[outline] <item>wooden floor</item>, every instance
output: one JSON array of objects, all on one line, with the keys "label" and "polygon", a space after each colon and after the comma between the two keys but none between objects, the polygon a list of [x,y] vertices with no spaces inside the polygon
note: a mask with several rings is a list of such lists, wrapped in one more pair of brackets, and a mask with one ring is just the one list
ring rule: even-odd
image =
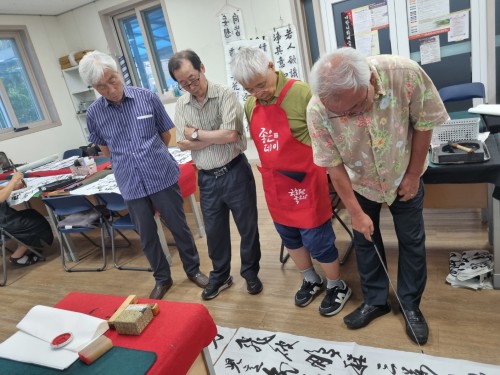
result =
[{"label": "wooden floor", "polygon": [[[318,309],[322,296],[303,309],[294,305],[294,295],[301,283],[301,277],[290,259],[284,266],[279,263],[280,241],[268,213],[263,196],[259,173],[254,169],[258,186],[259,222],[262,252],[260,276],[265,286],[261,294],[252,297],[246,291],[246,284],[239,274],[238,233],[232,225],[233,243],[232,273],[235,284],[212,301],[203,301],[200,296],[201,290],[186,279],[176,249],[172,247],[174,285],[164,298],[169,300],[202,303],[207,307],[218,325],[235,328],[244,327],[284,332],[316,338],[338,341],[353,341],[362,345],[414,352],[420,352],[406,335],[403,320],[392,292],[391,297],[393,312],[372,322],[369,326],[355,331],[347,329],[342,318],[358,306],[362,300],[354,253],[341,268],[344,280],[352,287],[353,295],[339,315],[327,318],[319,315]],[[500,290],[475,291],[453,288],[444,281],[448,271],[448,253],[453,250],[491,249],[487,242],[487,226],[480,221],[480,211],[474,209],[458,210],[430,209],[425,212],[427,234],[428,280],[421,307],[430,327],[429,341],[423,348],[425,354],[469,360],[500,365]],[[122,271],[111,268],[101,273],[66,273],[61,266],[57,241],[47,253],[47,261],[21,269],[9,266],[8,286],[0,288],[1,301],[0,310],[0,342],[15,332],[17,322],[36,304],[53,305],[71,291],[77,291],[119,295],[135,294],[146,298],[155,283],[150,272]],[[390,215],[384,210],[382,224],[391,278],[396,284],[397,245]],[[208,273],[211,267],[207,252],[206,239],[195,236],[201,258],[202,270]],[[121,249],[120,253],[132,258],[135,264],[146,264],[138,245],[137,236],[132,235],[135,249]],[[337,245],[342,253],[348,244],[348,236],[336,222]],[[192,213],[187,216],[193,232],[197,234]],[[87,245],[78,241],[79,246]]]}]

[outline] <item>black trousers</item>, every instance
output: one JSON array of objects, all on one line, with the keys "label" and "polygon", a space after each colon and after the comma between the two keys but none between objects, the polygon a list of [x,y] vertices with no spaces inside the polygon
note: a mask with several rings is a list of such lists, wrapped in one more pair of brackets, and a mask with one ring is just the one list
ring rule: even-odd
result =
[{"label": "black trousers", "polygon": [[212,176],[200,171],[198,177],[198,181],[200,192],[200,204],[205,226],[209,256],[212,262],[213,269],[209,277],[211,282],[223,282],[229,277],[231,262],[231,241],[229,217],[231,213],[241,238],[240,247],[241,268],[240,275],[248,281],[256,278],[260,269],[260,263],[261,254],[257,221],[258,217],[256,201],[256,187],[254,177],[250,166],[245,156],[242,154],[242,160],[232,167],[225,175],[218,177]]},{"label": "black trousers", "polygon": [[[425,288],[427,277],[425,241],[425,232],[423,215],[424,186],[421,180],[418,192],[414,198],[405,202],[400,201],[398,197],[389,208],[392,215],[399,247],[397,292],[404,308],[412,310],[418,308]],[[389,282],[372,242],[366,240],[360,232],[354,231],[354,239],[358,269],[365,303],[369,305],[382,305],[386,303],[389,291]],[[380,229],[380,212],[382,204],[371,201],[356,193],[356,197],[363,210],[372,220],[375,228],[373,238],[383,260],[386,265],[386,257]]]},{"label": "black trousers", "polygon": [[194,276],[199,270],[200,263],[199,256],[193,236],[188,226],[183,208],[183,200],[179,186],[177,183],[168,188],[151,195],[142,198],[126,201],[129,212],[136,228],[139,233],[144,253],[148,260],[153,271],[153,275],[157,284],[164,285],[168,282],[171,277],[170,267],[164,253],[158,236],[156,223],[154,219],[155,210],[158,210],[166,225],[173,235],[185,273],[189,276]]}]

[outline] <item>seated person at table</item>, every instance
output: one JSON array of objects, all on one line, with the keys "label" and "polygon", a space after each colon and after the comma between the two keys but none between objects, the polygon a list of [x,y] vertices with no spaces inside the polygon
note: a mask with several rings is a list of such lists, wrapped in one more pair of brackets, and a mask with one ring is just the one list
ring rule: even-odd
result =
[{"label": "seated person at table", "polygon": [[[12,208],[8,205],[7,200],[13,191],[22,187],[22,180],[23,176],[21,172],[14,172],[11,179],[7,185],[0,187],[0,224],[3,228],[17,239],[27,245],[37,248],[44,247],[45,244],[51,245],[53,241],[53,234],[49,223],[40,213],[33,209],[29,209],[18,211]],[[37,262],[41,259],[35,254],[28,252],[29,248],[19,243],[17,248],[11,256],[10,261],[14,264],[24,266],[30,265]]]}]

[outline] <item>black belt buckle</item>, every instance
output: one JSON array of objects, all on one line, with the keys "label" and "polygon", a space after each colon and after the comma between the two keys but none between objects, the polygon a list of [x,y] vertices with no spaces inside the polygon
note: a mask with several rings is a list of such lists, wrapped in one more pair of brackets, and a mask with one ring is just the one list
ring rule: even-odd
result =
[{"label": "black belt buckle", "polygon": [[217,178],[222,176],[228,173],[229,171],[228,167],[226,166],[223,167],[213,172],[213,176],[215,176]]}]

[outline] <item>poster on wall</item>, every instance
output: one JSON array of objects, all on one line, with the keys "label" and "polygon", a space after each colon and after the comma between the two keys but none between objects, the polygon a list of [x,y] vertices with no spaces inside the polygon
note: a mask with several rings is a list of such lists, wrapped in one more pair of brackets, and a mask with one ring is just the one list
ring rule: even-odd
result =
[{"label": "poster on wall", "polygon": [[439,36],[436,35],[425,38],[420,39],[420,45],[421,65],[423,65],[441,61]]},{"label": "poster on wall", "polygon": [[469,29],[469,9],[461,11],[452,13],[450,16],[450,30],[448,33],[448,42],[456,42],[468,39],[470,38]]},{"label": "poster on wall", "polygon": [[289,25],[274,30],[272,36],[272,52],[276,70],[281,70],[287,78],[302,79],[302,76],[300,62],[300,57],[297,40],[296,30],[293,25]]},{"label": "poster on wall", "polygon": [[220,11],[218,15],[219,19],[219,24],[221,32],[222,38],[224,44],[230,43],[234,41],[245,39],[245,35],[243,25],[243,21],[242,17],[241,10],[236,8],[232,9],[225,7]]},{"label": "poster on wall", "polygon": [[450,31],[450,9],[449,0],[407,0],[409,35],[410,40],[426,37],[443,33]]},{"label": "poster on wall", "polygon": [[352,47],[357,49],[365,56],[380,54],[380,47],[378,35],[378,30],[389,27],[387,1],[384,1],[356,8],[351,9],[341,13],[342,25],[344,40],[344,46]]}]

